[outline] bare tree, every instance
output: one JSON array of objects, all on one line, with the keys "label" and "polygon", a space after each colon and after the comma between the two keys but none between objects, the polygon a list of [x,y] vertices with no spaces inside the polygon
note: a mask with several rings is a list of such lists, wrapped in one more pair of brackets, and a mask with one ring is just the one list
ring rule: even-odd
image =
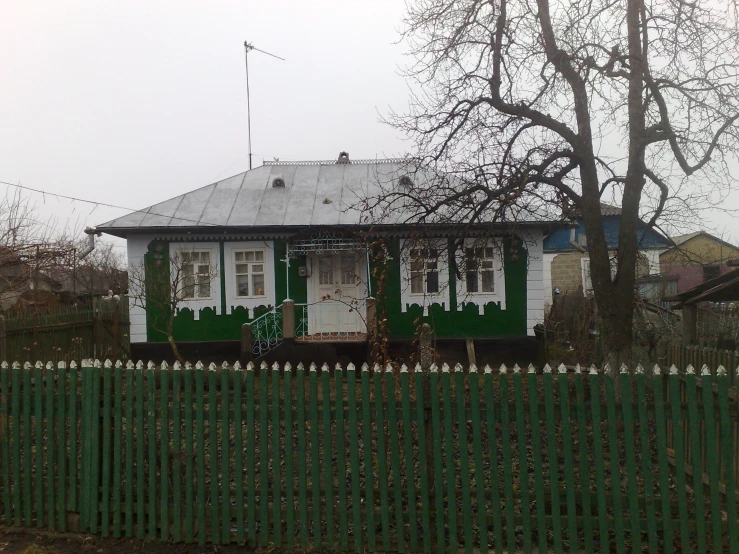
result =
[{"label": "bare tree", "polygon": [[189,302],[199,298],[210,297],[213,284],[218,277],[218,266],[207,252],[181,249],[170,252],[168,268],[151,260],[129,268],[128,278],[130,305],[141,307],[147,311],[147,325],[157,332],[165,336],[177,361],[184,362],[174,338],[174,322],[178,311]]},{"label": "bare tree", "polygon": [[[736,122],[739,117],[739,35],[736,3],[717,1],[701,3],[680,0],[611,2],[607,0],[420,0],[409,4],[403,36],[415,61],[407,71],[416,91],[407,114],[392,114],[389,122],[415,139],[418,152],[415,165],[440,176],[427,186],[398,187],[366,202],[370,210],[402,212],[406,221],[453,223],[465,228],[474,224],[515,221],[553,212],[553,205],[566,215],[576,212],[584,218],[594,292],[602,324],[602,339],[611,364],[630,359],[635,301],[634,287],[640,226],[653,227],[669,215],[720,203],[734,182],[728,164],[739,151]],[[601,210],[601,200],[620,200],[622,208],[616,272],[612,275]]]}]

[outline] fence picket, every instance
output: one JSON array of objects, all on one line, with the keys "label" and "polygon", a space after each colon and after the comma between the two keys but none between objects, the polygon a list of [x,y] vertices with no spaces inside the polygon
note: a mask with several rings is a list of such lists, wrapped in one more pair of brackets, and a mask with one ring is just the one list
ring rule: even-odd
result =
[{"label": "fence picket", "polygon": [[146,530],[145,493],[145,421],[146,415],[144,409],[144,379],[145,375],[143,363],[139,361],[136,366],[135,372],[136,388],[136,395],[135,395],[136,407],[136,515],[137,526],[136,537],[139,539],[144,539]]},{"label": "fence picket", "polygon": [[206,522],[206,498],[205,475],[205,414],[204,391],[205,374],[203,364],[198,362],[195,367],[195,401],[196,405],[195,414],[195,438],[197,497],[197,515],[196,515],[198,538],[198,544],[202,546],[206,544],[207,539]]},{"label": "fence picket", "polygon": [[397,417],[397,399],[395,387],[395,377],[391,365],[387,365],[385,373],[386,390],[388,407],[387,419],[388,433],[388,440],[390,451],[390,460],[395,513],[396,528],[396,537],[397,541],[396,548],[398,552],[404,552],[406,549],[405,545],[406,535],[404,527],[403,506],[403,493],[401,485],[401,472]]},{"label": "fence picket", "polygon": [[298,460],[298,512],[299,542],[301,550],[307,550],[309,543],[307,485],[307,474],[306,423],[305,396],[305,369],[303,365],[298,364],[296,374],[296,418],[297,422]]},{"label": "fence picket", "polygon": [[[272,420],[271,433],[272,437],[271,452],[271,456],[272,460],[278,460],[282,459],[280,448],[281,425],[280,420],[280,382],[279,365],[275,362],[271,372],[272,382],[271,389],[272,401],[271,410]],[[273,521],[272,540],[273,545],[279,549],[282,545],[282,539],[281,535],[282,527],[282,508],[281,501],[282,495],[280,463],[273,463],[272,490]]]},{"label": "fence picket", "polygon": [[472,554],[473,548],[472,521],[470,491],[469,464],[469,444],[467,438],[467,421],[465,395],[465,374],[460,363],[455,366],[455,395],[457,402],[458,439],[459,449],[461,486],[462,490],[463,524],[465,550],[467,554]]},{"label": "fence picket", "polygon": [[694,469],[693,474],[693,487],[695,502],[696,540],[699,553],[706,553],[706,538],[703,475],[701,462],[700,435],[701,428],[697,405],[696,376],[695,369],[691,365],[686,372],[686,392],[688,404],[688,423],[691,443],[693,447],[689,461]]},{"label": "fence picket", "polygon": [[588,417],[586,406],[584,383],[585,377],[582,372],[579,364],[575,368],[575,392],[577,401],[575,407],[577,414],[578,440],[580,496],[583,518],[583,546],[586,554],[594,554],[593,538],[591,496],[591,488],[590,464],[588,458],[588,440],[587,425]]},{"label": "fence picket", "polygon": [[[483,457],[482,438],[479,377],[476,368],[473,364],[470,368],[469,392],[472,428],[473,457],[476,492],[476,508],[478,519],[479,546],[480,552],[488,552],[490,543],[488,534],[487,515],[487,507],[485,483],[485,476],[483,466]],[[422,494],[425,489],[422,483]],[[487,401],[492,402],[492,396]]]},{"label": "fence picket", "polygon": [[454,445],[453,412],[449,366],[445,364],[442,367],[441,379],[442,387],[444,434],[445,473],[444,480],[447,487],[447,506],[446,515],[449,538],[449,551],[454,552],[458,551],[457,528],[457,494]]},{"label": "fence picket", "polygon": [[221,461],[220,482],[219,487],[222,498],[221,521],[222,521],[221,540],[222,544],[229,544],[231,541],[231,517],[230,513],[231,497],[230,456],[231,429],[230,416],[230,398],[231,394],[229,366],[224,362],[221,369],[221,392],[220,396],[221,400],[220,412],[221,436]]},{"label": "fence picket", "polygon": [[597,496],[597,510],[599,525],[599,538],[600,548],[604,549],[610,544],[606,506],[605,470],[602,423],[600,405],[601,397],[599,384],[599,376],[595,368],[591,368],[588,374],[590,389],[591,417],[593,441],[594,472]]},{"label": "fence picket", "polygon": [[641,535],[637,489],[637,472],[635,448],[634,423],[632,409],[632,381],[624,366],[617,378],[620,382],[622,415],[623,417],[626,472],[628,480],[627,486],[629,522],[633,552],[641,552]]},{"label": "fence picket", "polygon": [[[10,432],[9,387],[9,368],[7,362],[3,361],[0,367],[0,387],[2,390],[0,396],[0,456],[3,468],[7,468],[2,472],[3,502],[3,522],[7,527],[12,525],[11,477],[10,466],[11,468],[10,443]],[[17,423],[13,421],[13,426],[17,428]]]},{"label": "fence picket", "polygon": [[558,370],[558,379],[560,402],[560,410],[562,430],[562,444],[564,468],[564,475],[567,510],[567,532],[569,551],[576,552],[578,548],[576,491],[575,484],[573,454],[572,423],[569,400],[569,390],[567,372],[565,365],[559,365]]},{"label": "fence picket", "polygon": [[[112,535],[117,538],[121,538],[121,495],[123,487],[122,470],[122,444],[123,422],[123,401],[122,397],[123,385],[123,368],[120,360],[115,363],[113,382],[114,399],[113,436],[113,488],[112,509],[113,513],[112,528]],[[59,492],[63,494],[65,488],[61,487]],[[64,370],[60,362],[60,373]],[[62,524],[66,523],[66,512]],[[61,403],[62,409],[65,404]],[[63,381],[61,374],[59,378]],[[60,470],[61,475],[65,473]],[[60,389],[60,394],[64,394]],[[60,418],[63,423],[64,418]],[[67,444],[63,441],[62,445]]]},{"label": "fence picket", "polygon": [[667,457],[664,388],[666,383],[659,367],[655,365],[654,372],[653,388],[655,404],[656,433],[658,456],[659,478],[659,485],[662,511],[661,516],[663,527],[663,551],[668,553],[673,552],[673,542],[670,500],[670,494]]},{"label": "fence picket", "polygon": [[[134,530],[133,513],[133,507],[134,489],[133,485],[134,477],[134,379],[134,367],[133,363],[129,361],[126,367],[126,412],[125,447],[126,451],[125,458],[125,537],[133,537]],[[74,369],[71,377],[76,381]],[[72,458],[74,464],[76,464],[76,458]],[[76,441],[71,441],[72,446]]]},{"label": "fence picket", "polygon": [[378,480],[380,496],[380,509],[382,532],[383,551],[390,551],[390,525],[389,518],[390,514],[388,494],[389,482],[387,468],[387,451],[385,439],[385,417],[383,409],[383,399],[382,372],[379,366],[375,365],[373,369],[374,379],[374,389],[375,395],[377,446]]},{"label": "fence picket", "polygon": [[[170,502],[169,498],[170,468],[170,455],[169,450],[170,440],[169,423],[170,419],[169,400],[169,377],[170,371],[165,361],[161,366],[160,385],[160,418],[159,432],[160,450],[160,536],[162,541],[170,540]],[[172,439],[173,449],[178,447]],[[176,402],[173,396],[172,403]]]},{"label": "fence picket", "polygon": [[[526,554],[532,553],[532,533],[531,516],[529,508],[530,504],[529,491],[530,489],[528,452],[526,445],[526,423],[523,402],[519,400],[516,403],[515,411],[517,434],[517,441],[519,460],[519,489],[521,497],[521,514],[523,538],[523,549]],[[513,375],[514,393],[517,399],[523,399],[522,380],[522,375],[519,367],[516,364],[513,369]]]},{"label": "fence picket", "polygon": [[562,530],[559,481],[559,469],[560,465],[557,454],[557,436],[555,424],[554,399],[554,387],[551,367],[548,364],[544,366],[543,385],[546,421],[549,476],[551,491],[551,506],[554,549],[557,554],[562,554]]},{"label": "fence picket", "polygon": [[[499,381],[500,385],[501,411],[502,441],[502,460],[512,460],[513,456],[511,442],[511,422],[509,404],[509,378],[506,367],[503,365],[500,369]],[[513,476],[511,464],[503,462],[504,487],[506,510],[506,546],[508,552],[513,552],[517,549],[515,529],[514,508]]]},{"label": "fence picket", "polygon": [[[362,513],[360,483],[360,469],[358,423],[357,392],[356,370],[354,365],[350,363],[347,368],[347,388],[349,439],[349,443],[351,482],[351,502],[353,550],[357,553],[362,552]],[[362,435],[363,439],[367,437],[367,428],[362,428]],[[365,488],[371,488],[371,484]]]},{"label": "fence picket", "polygon": [[542,452],[540,427],[542,418],[539,409],[538,388],[537,377],[532,365],[527,375],[527,380],[529,396],[529,405],[531,424],[531,438],[533,457],[534,486],[536,509],[536,524],[538,539],[538,549],[541,554],[546,554],[548,550],[547,539],[545,492],[543,479],[542,458],[540,454]]},{"label": "fence picket", "polygon": [[145,374],[147,389],[147,413],[148,449],[149,458],[146,477],[148,486],[148,523],[149,529],[148,534],[150,539],[155,539],[157,536],[157,503],[158,499],[157,494],[157,452],[156,447],[157,443],[156,406],[156,386],[154,374],[155,365],[150,361]]},{"label": "fence picket", "polygon": [[285,548],[289,550],[292,549],[295,541],[295,523],[294,514],[295,510],[294,493],[295,478],[293,464],[293,439],[294,435],[293,418],[292,398],[293,394],[292,379],[292,370],[291,365],[287,363],[284,369],[284,408],[285,418],[284,422],[285,428],[285,452],[284,456],[285,462],[286,502],[286,541]]},{"label": "fence picket", "polygon": [[312,456],[312,464],[310,477],[313,520],[313,549],[319,549],[322,545],[322,529],[320,480],[321,458],[319,443],[318,391],[317,378],[317,369],[314,363],[310,365],[309,372],[309,406],[310,440],[310,449]]},{"label": "fence picket", "polygon": [[367,543],[369,551],[374,551],[376,547],[375,510],[375,499],[374,494],[375,474],[372,463],[373,457],[372,458],[373,449],[371,448],[372,440],[372,416],[370,398],[370,375],[368,366],[366,363],[362,366],[361,375],[362,420],[362,428],[364,459],[365,493],[366,501]]},{"label": "fence picket", "polygon": [[674,451],[676,491],[678,500],[678,508],[681,548],[686,549],[689,543],[686,485],[685,464],[686,458],[685,454],[683,420],[681,404],[681,383],[676,366],[672,366],[668,377],[670,400],[670,412],[673,428],[673,447]]},{"label": "fence picket", "polygon": [[346,485],[346,454],[347,450],[346,445],[346,437],[344,419],[343,370],[340,364],[337,364],[334,371],[335,385],[335,399],[334,401],[336,413],[335,421],[336,431],[336,464],[337,486],[338,490],[337,499],[337,507],[339,519],[339,539],[338,543],[341,551],[346,551],[349,549],[348,544],[348,507]]},{"label": "fence picket", "polygon": [[[32,413],[33,403],[32,380],[32,373],[29,363],[24,364],[23,379],[23,445],[24,471],[22,484],[24,492],[24,520],[27,527],[32,525],[32,515],[33,507],[32,503],[34,498],[32,491],[33,482],[31,478],[33,472],[32,467],[33,462],[32,457]],[[21,482],[19,477],[16,485],[20,491],[20,486]],[[40,492],[40,488],[36,486],[36,495]],[[37,505],[41,504],[36,496]],[[20,457],[17,462],[20,464]],[[20,500],[17,505],[20,506]]]},{"label": "fence picket", "polygon": [[716,382],[718,390],[722,452],[724,465],[726,469],[725,484],[726,508],[728,524],[729,544],[729,551],[733,554],[739,553],[739,531],[737,524],[737,516],[735,486],[736,482],[733,469],[733,443],[732,422],[729,410],[728,394],[729,382],[726,370],[721,365],[717,370]]},{"label": "fence picket", "polygon": [[406,480],[408,515],[408,530],[410,551],[418,552],[418,525],[415,476],[419,475],[414,462],[414,444],[411,420],[410,394],[409,381],[410,376],[407,367],[403,366],[400,373],[402,418],[404,461]]},{"label": "fence picket", "polygon": [[[35,476],[33,482],[35,489],[35,496],[36,500],[35,513],[36,526],[41,528],[44,524],[44,490],[45,486],[44,477],[44,434],[43,415],[44,389],[43,384],[44,380],[42,363],[38,362],[35,367],[34,372],[33,400],[34,404],[34,412],[33,429],[35,437]],[[91,532],[96,532],[97,529],[90,526]],[[92,445],[91,441],[87,443]],[[28,489],[30,492],[30,485]]]},{"label": "fence picket", "polygon": [[269,418],[269,372],[266,362],[261,362],[259,374],[259,447],[260,456],[259,469],[259,546],[266,547],[269,543],[269,506],[268,502],[269,490]]},{"label": "fence picket", "polygon": [[112,423],[111,419],[112,395],[111,385],[112,371],[112,363],[107,359],[102,370],[103,374],[103,412],[102,416],[103,426],[102,432],[103,436],[102,455],[101,461],[102,467],[101,517],[101,530],[103,538],[109,536],[111,531],[110,522],[110,500],[111,494],[110,471],[112,434]]},{"label": "fence picket", "polygon": [[182,438],[182,370],[180,363],[176,361],[171,372],[172,390],[172,447],[171,456],[172,478],[172,506],[173,510],[172,535],[173,540],[178,542],[183,540],[182,535],[182,462],[187,453],[183,453]]},{"label": "fence picket", "polygon": [[195,526],[194,516],[195,506],[195,486],[194,463],[195,453],[193,447],[194,430],[193,419],[193,369],[190,364],[186,364],[182,375],[184,395],[184,444],[185,474],[185,525],[184,540],[188,543],[192,543],[194,539],[193,533]]},{"label": "fence picket", "polygon": [[335,537],[335,505],[333,493],[332,465],[334,457],[333,454],[332,431],[331,408],[331,394],[329,370],[328,365],[324,363],[321,368],[321,386],[322,404],[321,402],[323,454],[324,458],[323,471],[323,479],[322,483],[325,483],[325,490],[324,494],[325,502],[326,540],[326,547],[329,549],[334,549],[336,544]]},{"label": "fence picket", "polygon": [[[22,516],[21,501],[22,497],[21,466],[21,389],[20,385],[21,379],[21,373],[19,364],[15,361],[12,366],[11,377],[11,406],[12,428],[12,465],[7,467],[13,467],[13,490],[14,520],[17,527],[22,526]],[[30,464],[26,463],[22,466],[30,476]],[[24,445],[28,444],[29,446],[26,451],[30,453],[30,438],[26,443],[24,430]],[[27,498],[30,496],[30,492],[26,486]],[[30,415],[27,419],[24,413],[24,422],[29,421]],[[24,402],[24,411],[25,413],[25,406],[28,402]],[[26,499],[26,504],[30,501]]]},{"label": "fence picket", "polygon": [[[234,365],[233,388],[233,415],[234,437],[234,476],[235,494],[236,540],[237,544],[243,544],[246,536],[245,531],[245,511],[244,482],[245,476],[243,458],[244,444],[243,421],[243,373],[238,362]],[[174,498],[179,497],[175,492]]]},{"label": "fence picket", "polygon": [[[210,539],[214,545],[221,543],[220,532],[219,499],[218,470],[219,466],[218,459],[218,390],[217,372],[215,364],[211,363],[207,369],[208,383],[208,445],[208,456],[206,468],[210,475],[216,478],[210,478],[210,510],[211,514]],[[266,517],[261,521],[266,521]]]},{"label": "fence picket", "polygon": [[426,415],[423,376],[422,368],[417,364],[414,374],[414,383],[416,398],[416,409],[420,482],[421,523],[423,546],[423,551],[428,554],[431,550],[431,540],[433,531],[431,527],[430,504],[429,472],[431,461],[426,440]]},{"label": "fence picket", "polygon": [[[502,554],[504,546],[501,514],[502,510],[500,495],[499,467],[497,441],[497,423],[495,413],[495,398],[493,384],[493,376],[491,366],[484,366],[484,393],[486,413],[486,424],[489,452],[491,503],[493,522],[493,543],[496,553]],[[504,401],[501,393],[501,403]]]},{"label": "fence picket", "polygon": [[654,485],[652,477],[653,466],[652,453],[649,438],[649,422],[647,414],[647,402],[644,367],[637,366],[634,379],[636,385],[640,441],[642,465],[642,474],[647,525],[647,532],[649,548],[649,552],[658,552],[657,533],[657,524],[654,497]]},{"label": "fence picket", "polygon": [[615,380],[619,377],[611,372],[607,365],[604,369],[608,424],[608,440],[611,477],[611,494],[614,518],[614,529],[617,552],[623,554],[626,549],[624,537],[624,520],[622,498],[620,464],[615,402]]}]

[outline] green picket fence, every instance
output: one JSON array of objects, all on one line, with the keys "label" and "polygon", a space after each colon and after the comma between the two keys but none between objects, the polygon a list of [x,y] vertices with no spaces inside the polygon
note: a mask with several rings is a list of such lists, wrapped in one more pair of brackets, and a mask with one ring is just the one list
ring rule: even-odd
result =
[{"label": "green picket fence", "polygon": [[[667,363],[679,367],[686,367],[691,364],[694,367],[699,368],[705,365],[714,373],[719,366],[733,368],[739,366],[739,351],[721,349],[704,347],[697,345],[686,345],[679,343],[670,343],[667,348]],[[732,385],[736,384],[736,374],[729,374],[729,380]]]},{"label": "green picket fence", "polygon": [[[706,452],[729,463],[734,452],[737,400],[725,371],[702,374],[637,370],[612,377],[597,371],[490,369],[434,367],[428,372],[373,368],[238,367],[113,365],[92,363],[0,367],[0,518],[6,526],[82,531],[106,536],[308,550],[354,551],[523,552],[694,552],[739,551],[735,473],[718,474],[716,463],[708,466],[702,483],[691,482],[686,470]],[[692,437],[693,450],[686,454],[682,429]],[[676,429],[671,450],[667,448],[667,427]]]}]

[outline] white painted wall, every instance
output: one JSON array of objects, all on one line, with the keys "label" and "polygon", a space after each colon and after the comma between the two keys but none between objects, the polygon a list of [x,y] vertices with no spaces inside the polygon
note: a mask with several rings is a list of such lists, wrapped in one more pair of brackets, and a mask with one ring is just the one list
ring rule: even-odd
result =
[{"label": "white painted wall", "polygon": [[543,253],[543,285],[545,309],[553,304],[553,288],[551,268],[552,261],[557,255],[557,253]]},{"label": "white painted wall", "polygon": [[[129,279],[130,343],[142,343],[147,341],[147,335],[146,314],[144,306],[134,305],[134,298],[145,298],[144,284],[140,283],[140,290],[137,286],[138,284]],[[153,235],[135,235],[127,238],[127,243],[128,265],[129,275],[136,273],[143,265],[149,242],[154,239]]]},{"label": "white painted wall", "polygon": [[543,231],[539,229],[531,229],[521,234],[528,252],[527,293],[527,334],[534,337],[534,326],[544,322],[544,311],[545,297],[543,277],[544,273]]}]

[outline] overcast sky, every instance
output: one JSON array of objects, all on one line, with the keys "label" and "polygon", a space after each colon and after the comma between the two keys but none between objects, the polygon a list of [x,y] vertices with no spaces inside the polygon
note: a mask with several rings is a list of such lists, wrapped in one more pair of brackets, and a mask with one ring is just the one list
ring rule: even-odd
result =
[{"label": "overcast sky", "polygon": [[[281,61],[257,52],[249,54],[254,167],[274,158],[285,160],[333,159],[344,149],[354,158],[396,157],[410,148],[394,130],[379,121],[380,115],[407,105],[407,87],[397,68],[406,62],[396,41],[405,3],[400,0],[374,0],[370,2],[283,0],[199,1],[47,1],[3,0],[0,6],[0,179],[70,196],[134,208],[142,208],[248,169],[244,40],[286,59]],[[35,195],[45,214],[56,212],[61,220],[94,226],[127,212]],[[730,232],[730,219],[721,219],[720,228]]]}]

